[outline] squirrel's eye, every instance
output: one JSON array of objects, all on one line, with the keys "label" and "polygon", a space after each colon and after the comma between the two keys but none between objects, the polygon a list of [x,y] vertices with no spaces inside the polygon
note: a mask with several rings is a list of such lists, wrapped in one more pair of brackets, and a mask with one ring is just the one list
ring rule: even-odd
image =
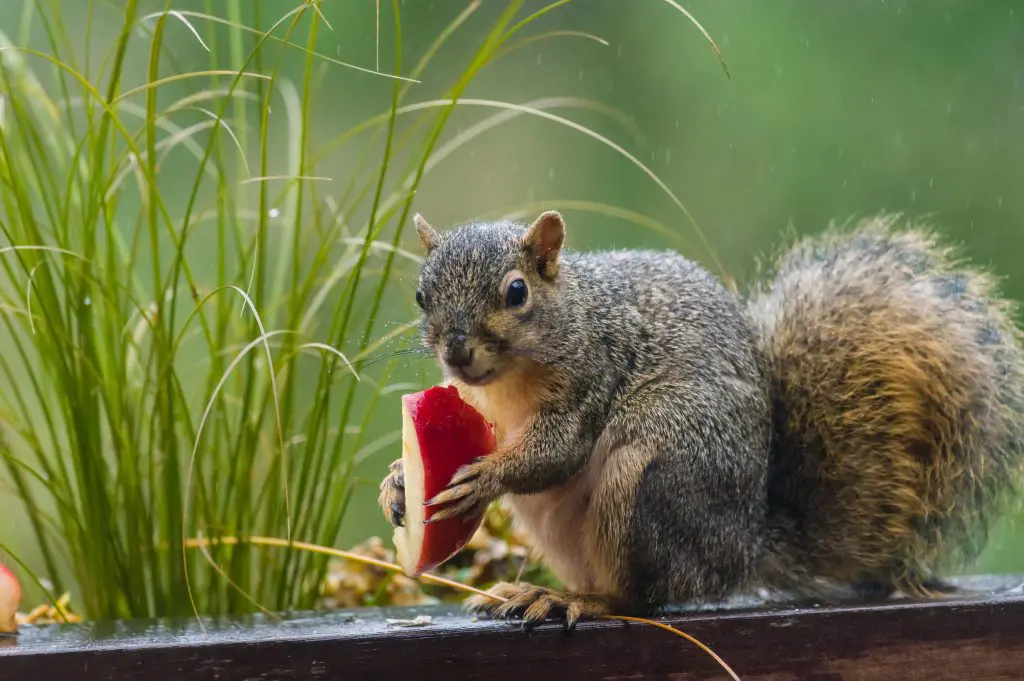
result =
[{"label": "squirrel's eye", "polygon": [[509,284],[506,295],[506,305],[510,307],[518,307],[522,305],[526,302],[528,293],[526,282],[522,279],[515,279]]},{"label": "squirrel's eye", "polygon": [[421,309],[425,309],[425,305],[423,293],[420,289],[416,289],[415,298],[417,304]]}]

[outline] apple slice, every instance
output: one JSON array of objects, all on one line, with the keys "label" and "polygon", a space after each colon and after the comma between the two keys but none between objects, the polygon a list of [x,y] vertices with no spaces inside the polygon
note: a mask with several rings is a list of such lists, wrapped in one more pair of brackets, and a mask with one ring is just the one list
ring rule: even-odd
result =
[{"label": "apple slice", "polygon": [[21,595],[20,584],[13,574],[4,565],[0,563],[0,633],[15,633],[17,629],[16,614],[20,603]]},{"label": "apple slice", "polygon": [[420,392],[402,396],[403,426],[403,454],[405,505],[404,527],[395,528],[393,537],[398,561],[407,576],[415,577],[442,564],[451,558],[467,544],[481,524],[484,517],[455,517],[429,524],[424,523],[437,509],[424,507],[423,502],[443,491],[459,468],[493,452],[497,445],[492,425],[475,409],[461,398],[455,386],[441,387],[436,386]]}]

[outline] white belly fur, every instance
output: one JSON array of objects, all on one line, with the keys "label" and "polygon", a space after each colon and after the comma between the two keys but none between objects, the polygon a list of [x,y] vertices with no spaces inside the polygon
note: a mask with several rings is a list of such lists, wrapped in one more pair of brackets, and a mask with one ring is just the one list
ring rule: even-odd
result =
[{"label": "white belly fur", "polygon": [[[508,495],[514,521],[531,537],[533,548],[569,590],[590,591],[600,588],[597,575],[603,571],[592,568],[589,534],[584,526],[589,503],[607,459],[604,455],[590,456],[587,468],[564,485],[541,493],[526,495]],[[526,391],[520,382],[528,379],[509,378],[478,388],[453,381],[462,397],[494,424],[499,449],[513,442],[536,414],[542,395]]]},{"label": "white belly fur", "polygon": [[569,590],[587,592],[598,590],[596,574],[591,565],[585,529],[581,522],[585,515],[592,488],[588,476],[580,475],[562,487],[532,495],[510,495],[509,499],[515,521],[531,537],[534,549],[543,559],[545,563]]}]

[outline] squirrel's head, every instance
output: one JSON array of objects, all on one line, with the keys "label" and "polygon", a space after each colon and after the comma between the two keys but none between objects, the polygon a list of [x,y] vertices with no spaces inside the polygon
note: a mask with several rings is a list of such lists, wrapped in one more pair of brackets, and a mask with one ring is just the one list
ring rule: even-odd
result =
[{"label": "squirrel's head", "polygon": [[550,211],[542,214],[528,227],[505,222],[467,225],[442,234],[437,232],[418,214],[414,221],[425,255],[416,295],[417,302],[423,313],[421,328],[423,341],[437,356],[446,373],[466,384],[478,386],[491,382],[512,368],[531,362],[544,362],[550,352],[550,333],[560,324],[556,291],[560,283],[559,258],[566,225],[558,212]]}]

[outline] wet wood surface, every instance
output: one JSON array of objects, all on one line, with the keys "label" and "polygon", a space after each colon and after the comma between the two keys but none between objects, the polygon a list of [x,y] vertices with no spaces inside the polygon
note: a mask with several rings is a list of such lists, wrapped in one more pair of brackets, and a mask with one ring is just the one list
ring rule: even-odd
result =
[{"label": "wet wood surface", "polygon": [[[372,609],[291,616],[277,623],[262,617],[178,622],[124,622],[23,628],[17,637],[0,637],[0,681],[81,681],[104,680],[201,681],[475,679],[483,681],[537,681],[550,677],[560,681],[650,679],[681,681],[728,678],[706,654],[681,638],[649,626],[611,622],[587,622],[567,636],[558,625],[546,625],[526,633],[515,624],[472,620],[453,608],[419,609]],[[973,592],[933,602],[899,601],[838,607],[768,605],[750,600],[699,612],[673,612],[659,619],[702,640],[727,661],[743,680],[760,681],[875,679],[944,681],[1024,679],[1024,576],[959,580]],[[430,623],[410,626],[416,615],[428,615]]]}]

